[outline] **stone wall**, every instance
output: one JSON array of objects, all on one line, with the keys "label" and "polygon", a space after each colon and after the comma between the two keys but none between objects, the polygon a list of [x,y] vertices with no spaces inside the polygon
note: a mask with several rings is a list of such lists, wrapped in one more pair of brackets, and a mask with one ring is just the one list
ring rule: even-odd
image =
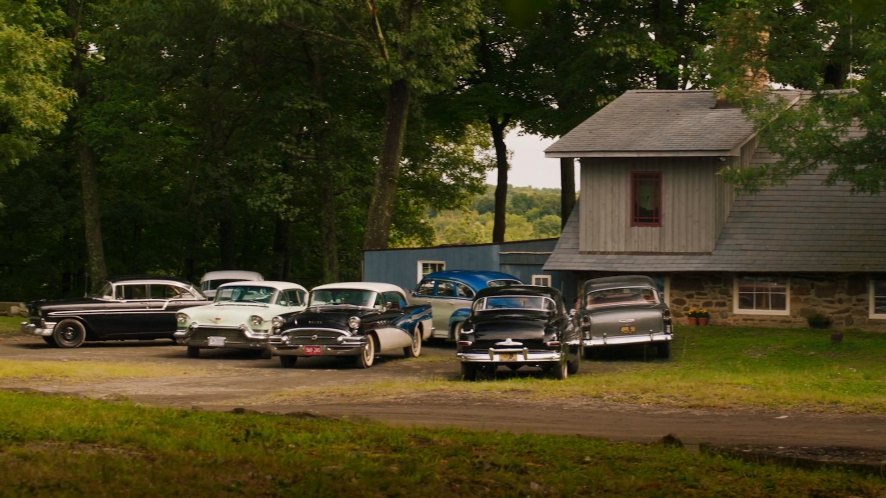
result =
[{"label": "stone wall", "polygon": [[710,324],[808,328],[807,318],[815,314],[822,314],[832,319],[832,329],[856,329],[886,332],[886,319],[869,319],[868,314],[869,299],[868,276],[860,274],[790,276],[790,316],[770,316],[733,314],[733,274],[685,274],[672,276],[670,280],[670,304],[677,323],[687,323],[686,314],[690,308],[706,308],[711,314]]}]

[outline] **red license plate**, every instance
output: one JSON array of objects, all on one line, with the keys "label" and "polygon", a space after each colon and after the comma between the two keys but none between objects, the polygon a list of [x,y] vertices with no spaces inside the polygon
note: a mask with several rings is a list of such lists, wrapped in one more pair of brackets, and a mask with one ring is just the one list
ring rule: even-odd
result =
[{"label": "red license plate", "polygon": [[308,346],[304,346],[304,353],[307,355],[318,355],[322,354],[322,347],[320,346],[316,346],[310,345]]}]

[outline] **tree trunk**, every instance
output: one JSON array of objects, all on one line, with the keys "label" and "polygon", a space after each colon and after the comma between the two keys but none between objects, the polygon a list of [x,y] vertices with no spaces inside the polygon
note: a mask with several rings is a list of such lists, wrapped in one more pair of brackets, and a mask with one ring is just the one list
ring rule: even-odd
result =
[{"label": "tree trunk", "polygon": [[87,144],[83,143],[81,138],[78,146],[80,150],[79,161],[81,177],[84,217],[85,238],[88,260],[89,275],[91,279],[91,287],[93,291],[102,286],[107,278],[107,270],[103,247],[103,240],[101,224],[101,214],[95,155],[92,150]]},{"label": "tree trunk", "polygon": [[367,250],[387,248],[394,208],[394,201],[400,169],[400,162],[407,119],[411,92],[408,82],[404,78],[390,84],[386,110],[385,136],[378,169],[376,175],[368,213],[363,247]]},{"label": "tree trunk", "polygon": [[561,189],[561,228],[565,226],[567,220],[573,209],[575,204],[575,181],[574,158],[560,158]]},{"label": "tree trunk", "polygon": [[496,156],[497,174],[497,180],[495,192],[494,221],[492,239],[492,243],[501,243],[505,241],[506,223],[506,214],[508,187],[508,172],[509,166],[507,154],[507,147],[504,140],[505,130],[509,122],[509,115],[505,115],[501,121],[491,116],[488,121],[492,134],[494,147]]},{"label": "tree trunk", "polygon": [[289,253],[289,236],[290,222],[278,218],[275,222],[273,244],[273,261],[272,278],[283,281],[289,281],[290,277],[290,273],[291,261]]},{"label": "tree trunk", "polygon": [[[679,54],[678,39],[678,32],[681,20],[677,12],[678,7],[673,0],[653,0],[653,17],[652,21],[655,37],[655,42],[663,48],[674,50],[674,54]],[[656,89],[678,89],[679,83],[677,64],[677,60],[672,60],[671,66],[664,68],[660,67],[655,69],[656,73]]]},{"label": "tree trunk", "polygon": [[[88,268],[91,290],[95,291],[102,286],[107,278],[107,269],[103,246],[99,190],[97,176],[97,158],[79,128],[78,113],[72,113],[71,125],[75,132],[75,146],[77,150],[81,178],[84,224],[84,234],[87,253]],[[71,79],[79,103],[87,101],[89,86],[86,77],[83,73],[83,58],[87,48],[79,38],[79,31],[82,20],[83,2],[71,0],[68,5],[67,14],[71,22],[69,35],[73,48],[71,60]]]},{"label": "tree trunk", "polygon": [[339,271],[339,266],[337,242],[337,233],[335,193],[335,189],[334,185],[328,183],[324,185],[321,193],[323,201],[321,211],[321,235],[323,247],[322,272],[324,282],[334,282],[340,280]]}]

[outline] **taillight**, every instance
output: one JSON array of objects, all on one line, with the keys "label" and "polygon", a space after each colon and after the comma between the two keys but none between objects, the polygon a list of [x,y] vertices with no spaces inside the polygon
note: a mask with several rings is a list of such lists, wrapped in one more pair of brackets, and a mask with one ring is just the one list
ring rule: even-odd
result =
[{"label": "taillight", "polygon": [[472,341],[460,340],[457,343],[459,347],[470,347],[473,343]]},{"label": "taillight", "polygon": [[545,342],[545,346],[552,348],[559,348],[561,345],[561,341],[557,340],[553,340],[555,341],[549,341]]}]

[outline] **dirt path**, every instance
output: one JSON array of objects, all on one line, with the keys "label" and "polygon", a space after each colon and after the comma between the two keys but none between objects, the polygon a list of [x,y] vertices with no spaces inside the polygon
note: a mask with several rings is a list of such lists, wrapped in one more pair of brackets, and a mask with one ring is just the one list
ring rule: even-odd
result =
[{"label": "dirt path", "polygon": [[[586,399],[565,399],[556,403],[527,401],[518,393],[493,397],[460,393],[445,394],[417,392],[380,396],[358,390],[357,385],[390,379],[457,378],[458,370],[451,347],[425,347],[423,360],[388,359],[367,370],[344,367],[327,359],[300,360],[297,369],[282,369],[276,360],[262,360],[245,354],[206,350],[200,359],[187,359],[183,348],[164,341],[88,344],[76,350],[50,348],[38,339],[27,336],[0,336],[0,359],[60,362],[89,361],[131,362],[163,369],[162,377],[117,378],[85,381],[1,379],[0,389],[78,395],[96,399],[127,399],[148,405],[214,410],[242,409],[276,413],[303,413],[311,415],[374,420],[395,424],[437,427],[452,426],[482,430],[581,435],[619,441],[654,442],[672,434],[686,445],[749,446],[773,448],[829,448],[832,454],[850,448],[863,449],[867,461],[886,461],[886,415],[819,414],[736,410],[681,410],[662,407],[615,404]],[[353,398],[324,394],[323,387],[355,386]],[[600,368],[597,363],[586,362],[584,372]]]}]

